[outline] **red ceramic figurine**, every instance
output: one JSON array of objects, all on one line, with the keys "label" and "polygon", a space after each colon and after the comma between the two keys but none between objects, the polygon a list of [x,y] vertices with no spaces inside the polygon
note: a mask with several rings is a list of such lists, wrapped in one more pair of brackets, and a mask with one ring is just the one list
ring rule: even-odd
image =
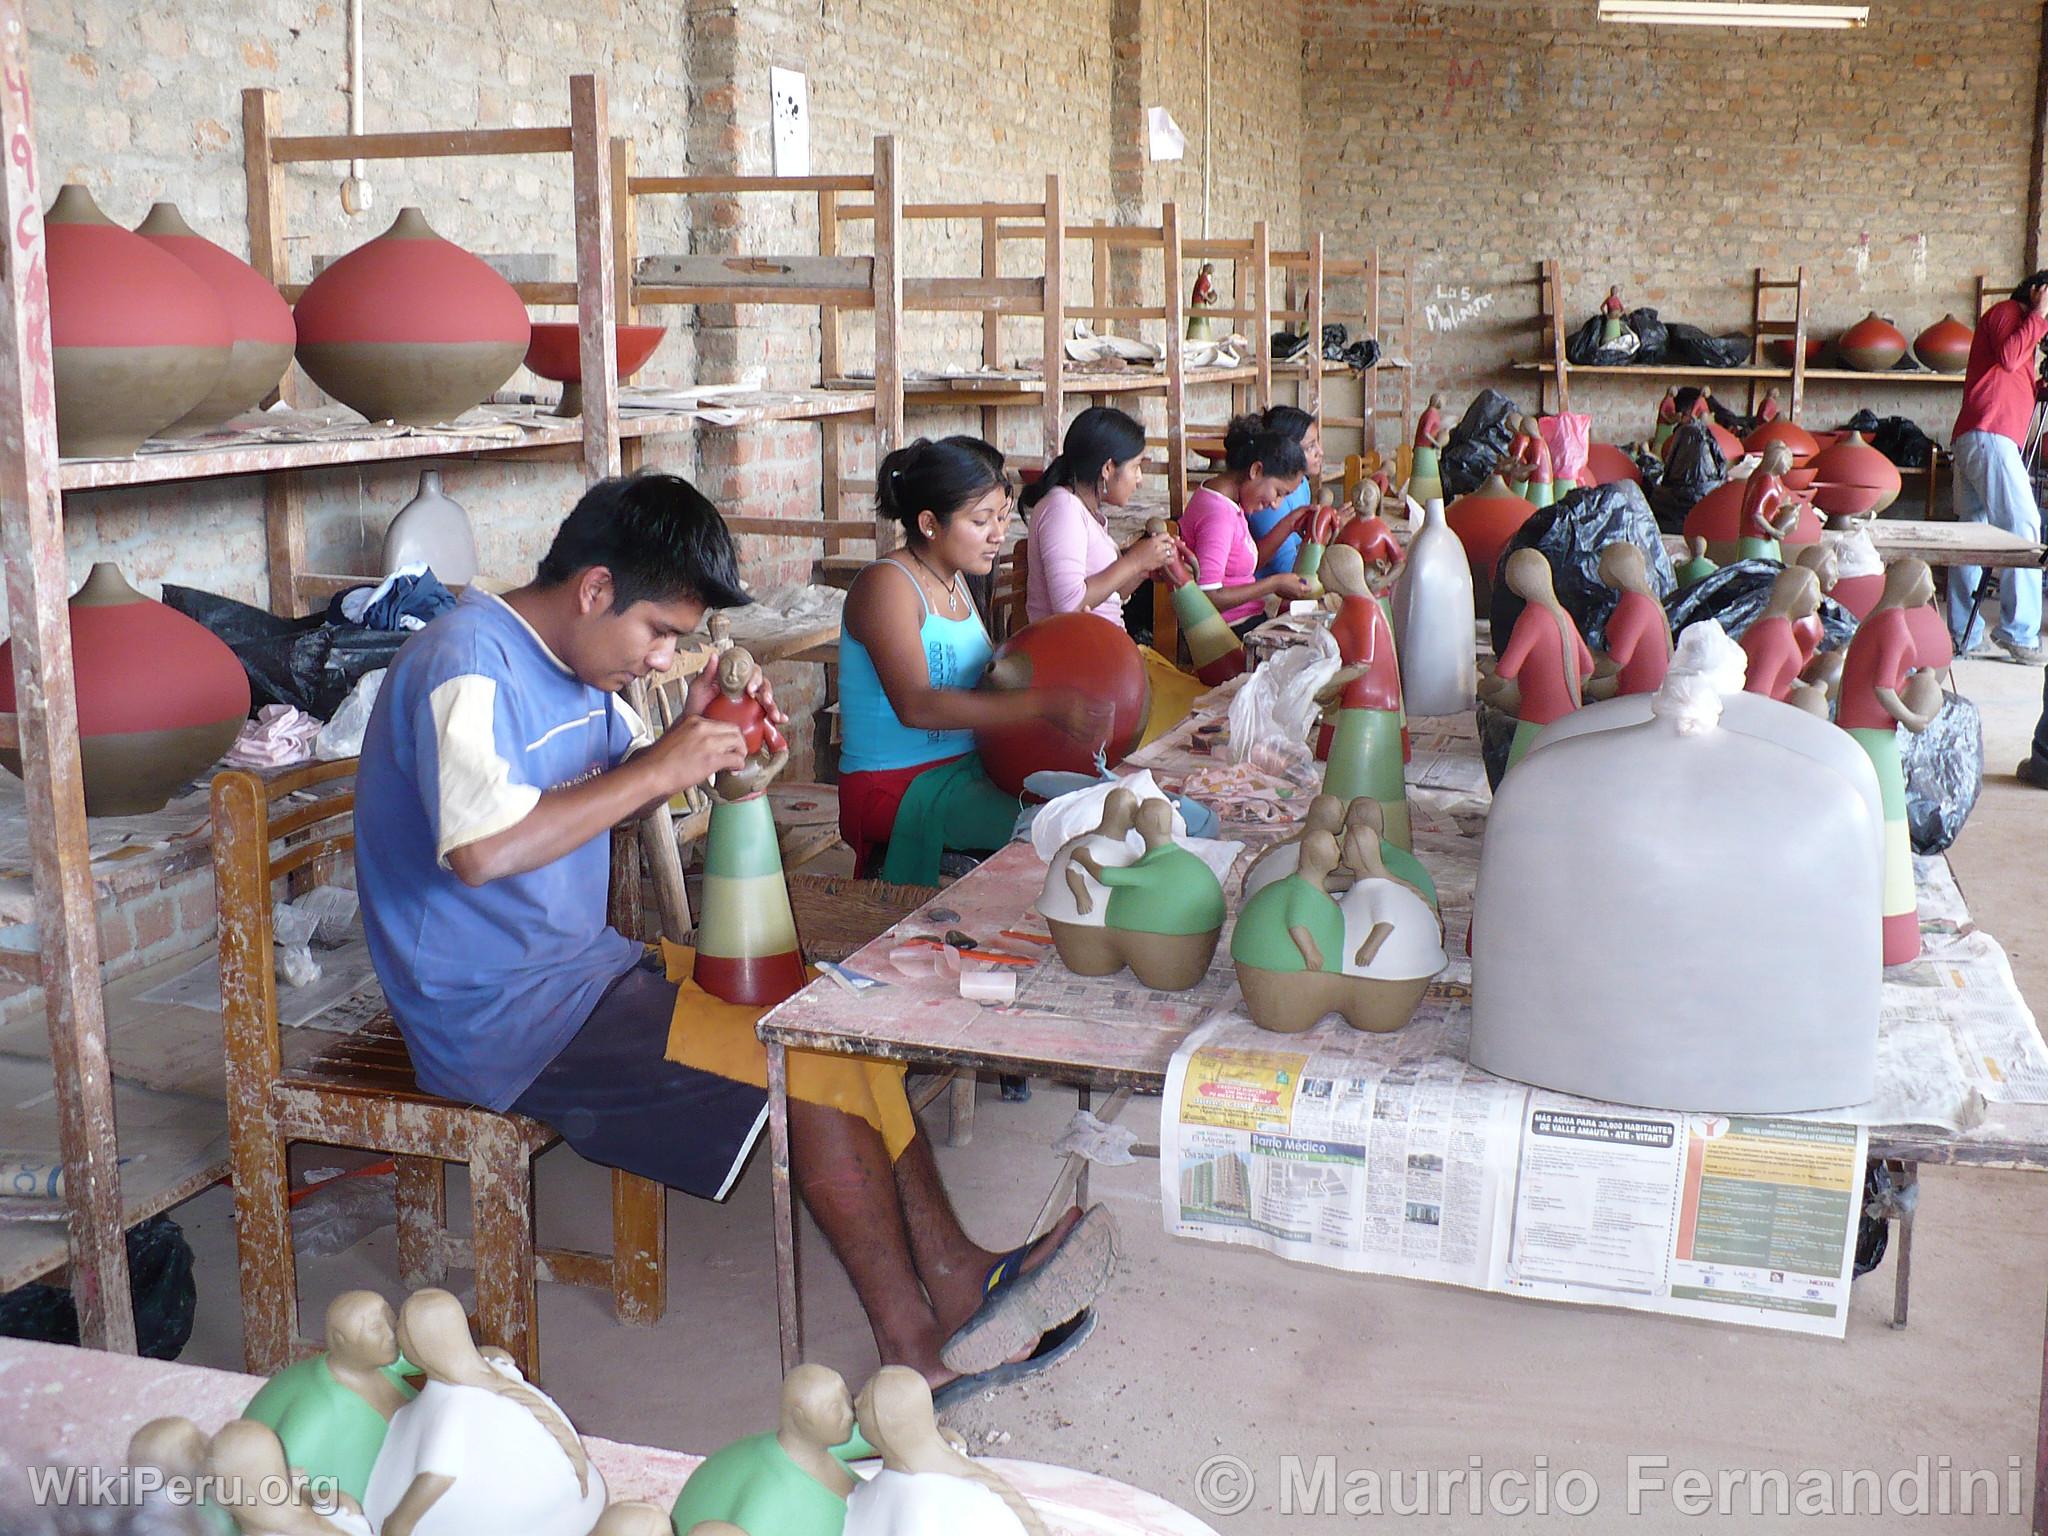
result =
[{"label": "red ceramic figurine", "polygon": [[1508,558],[1503,573],[1510,588],[1526,602],[1491,678],[1481,689],[1497,704],[1506,697],[1508,681],[1519,685],[1518,721],[1508,761],[1509,770],[1524,757],[1543,726],[1578,709],[1583,704],[1585,680],[1594,673],[1596,664],[1574,621],[1556,597],[1549,564],[1541,552],[1522,548]]},{"label": "red ceramic figurine", "polygon": [[1741,643],[1748,660],[1745,691],[1796,705],[1825,717],[1827,710],[1826,690],[1803,683],[1799,676],[1811,656],[1796,628],[1799,621],[1817,614],[1822,594],[1812,571],[1796,565],[1783,571],[1774,583],[1766,611],[1745,630]]},{"label": "red ceramic figurine", "polygon": [[1603,548],[1596,568],[1601,582],[1621,595],[1606,624],[1607,659],[1601,663],[1586,693],[1596,698],[1655,692],[1663,683],[1670,661],[1673,642],[1665,609],[1652,590],[1642,549],[1624,540]]}]

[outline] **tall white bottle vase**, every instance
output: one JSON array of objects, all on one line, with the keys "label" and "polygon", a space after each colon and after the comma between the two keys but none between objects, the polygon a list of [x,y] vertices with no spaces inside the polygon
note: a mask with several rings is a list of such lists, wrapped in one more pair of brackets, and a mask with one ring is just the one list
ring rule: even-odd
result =
[{"label": "tall white bottle vase", "polygon": [[472,527],[465,509],[443,492],[439,471],[423,471],[416,496],[395,515],[384,536],[380,571],[385,575],[409,563],[424,562],[444,585],[454,587],[470,583],[478,574],[478,559]]},{"label": "tall white bottle vase", "polygon": [[1425,510],[1423,525],[1411,541],[1394,593],[1392,620],[1400,662],[1404,703],[1409,716],[1453,715],[1474,708],[1476,683],[1475,602],[1469,564],[1460,541],[1447,525],[1442,500],[1433,497]]}]

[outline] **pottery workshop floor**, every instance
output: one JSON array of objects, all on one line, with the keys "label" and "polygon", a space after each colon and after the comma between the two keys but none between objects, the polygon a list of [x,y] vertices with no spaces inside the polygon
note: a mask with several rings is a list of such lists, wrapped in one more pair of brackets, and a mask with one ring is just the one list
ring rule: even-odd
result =
[{"label": "pottery workshop floor", "polygon": [[[1258,1482],[1244,1514],[1211,1520],[1223,1533],[1350,1529],[1344,1515],[1279,1514],[1280,1485],[1290,1457],[1308,1478],[1327,1456],[1339,1488],[1351,1473],[1413,1476],[1464,1471],[1588,1472],[1600,1488],[1596,1530],[1626,1518],[1629,1458],[1668,1458],[1670,1473],[1842,1470],[1989,1469],[2003,1494],[2015,1457],[2029,1497],[2048,1261],[2048,1176],[1925,1170],[1916,1242],[1910,1329],[1891,1330],[1892,1260],[1857,1285],[1845,1343],[1633,1314],[1526,1302],[1447,1288],[1291,1266],[1263,1254],[1170,1240],[1161,1231],[1155,1162],[1095,1173],[1094,1190],[1121,1222],[1124,1258],[1091,1343],[1056,1373],[972,1404],[956,1421],[974,1444],[1122,1478],[1197,1511],[1196,1470],[1219,1453],[1241,1458]],[[775,1419],[776,1349],[766,1158],[759,1154],[725,1205],[670,1200],[670,1313],[655,1330],[617,1327],[602,1292],[543,1285],[539,1302],[545,1383],[586,1432],[703,1453]],[[1957,675],[1984,712],[1989,770],[1982,798],[1952,857],[1976,920],[2002,940],[2033,1008],[2048,1008],[2048,878],[2041,866],[2048,796],[2012,780],[2040,705],[2041,672],[1971,661]],[[972,1232],[991,1246],[1016,1242],[1055,1168],[1047,1148],[1073,1111],[1072,1092],[1042,1085],[1029,1105],[1001,1103],[984,1087],[972,1145],[938,1155]],[[230,1196],[217,1187],[176,1212],[199,1254],[200,1313],[187,1361],[241,1366]],[[854,1295],[813,1227],[803,1234],[810,1354],[860,1382],[876,1362]],[[605,1176],[559,1148],[540,1163],[540,1221],[551,1242],[596,1246],[607,1240]],[[389,1227],[336,1256],[300,1264],[308,1322],[343,1288],[398,1289]],[[2024,1531],[2024,1515],[1839,1517],[1800,1522],[1803,1529]],[[1700,1520],[1651,1495],[1631,1525],[1653,1532],[1780,1529],[1752,1518],[1740,1484],[1734,1517]],[[1565,1515],[1468,1515],[1458,1513],[1396,1520],[1413,1531],[1505,1532],[1562,1527]],[[1138,1100],[1124,1120],[1152,1140],[1158,1101]]]}]

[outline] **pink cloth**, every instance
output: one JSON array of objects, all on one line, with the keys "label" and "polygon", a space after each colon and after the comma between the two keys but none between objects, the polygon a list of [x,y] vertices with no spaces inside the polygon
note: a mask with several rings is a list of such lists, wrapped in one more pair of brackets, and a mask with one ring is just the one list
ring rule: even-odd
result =
[{"label": "pink cloth", "polygon": [[[1257,551],[1244,509],[1232,499],[1203,487],[1192,493],[1181,521],[1181,536],[1194,552],[1200,567],[1199,585],[1205,590],[1250,584],[1256,577]],[[1233,625],[1262,610],[1264,604],[1254,599],[1221,612],[1225,623]]]},{"label": "pink cloth", "polygon": [[1554,474],[1559,477],[1569,477],[1576,483],[1582,483],[1589,453],[1590,439],[1590,415],[1566,413],[1538,419],[1538,428],[1540,435],[1551,451]]},{"label": "pink cloth", "polygon": [[[1082,610],[1086,581],[1115,561],[1120,553],[1104,525],[1070,489],[1055,488],[1030,512],[1027,557],[1027,617],[1034,622],[1051,614]],[[1123,622],[1123,598],[1113,591],[1091,611],[1121,627]]]}]

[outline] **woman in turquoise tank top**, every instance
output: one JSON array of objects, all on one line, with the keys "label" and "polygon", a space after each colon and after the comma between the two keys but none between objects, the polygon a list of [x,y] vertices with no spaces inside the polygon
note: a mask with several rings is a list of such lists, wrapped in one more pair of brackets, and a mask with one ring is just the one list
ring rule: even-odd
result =
[{"label": "woman in turquoise tank top", "polygon": [[961,578],[989,573],[1000,553],[1013,501],[999,451],[979,439],[959,435],[934,442],[921,439],[885,457],[878,470],[877,508],[903,528],[906,545],[863,569],[849,593],[840,644],[841,772],[839,795],[841,832],[857,859],[857,873],[903,883],[936,884],[941,851],[988,852],[1007,842],[1021,804],[989,782],[974,751],[973,732],[982,727],[1042,718],[1084,741],[1103,735],[1107,724],[1096,705],[1074,690],[978,691],[994,648]]}]

